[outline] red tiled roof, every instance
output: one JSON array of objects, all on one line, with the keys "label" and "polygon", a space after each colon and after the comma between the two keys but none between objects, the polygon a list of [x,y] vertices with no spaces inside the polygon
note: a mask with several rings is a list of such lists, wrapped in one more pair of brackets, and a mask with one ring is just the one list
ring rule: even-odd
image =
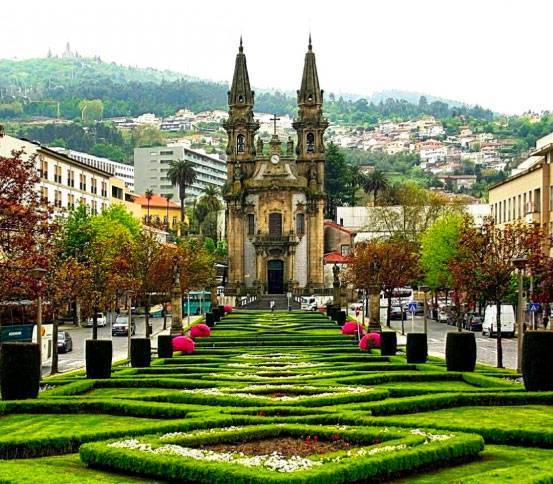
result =
[{"label": "red tiled roof", "polygon": [[[164,197],[154,194],[150,200],[150,207],[163,207],[163,208],[167,207],[168,200]],[[146,196],[141,194],[142,195],[136,195],[135,201],[133,202],[145,207],[149,204]],[[173,201],[169,201],[169,208],[177,208],[180,206]]]},{"label": "red tiled roof", "polygon": [[324,226],[332,227],[342,231],[350,235],[354,233],[354,232],[342,226],[331,220],[325,220],[324,222]]},{"label": "red tiled roof", "polygon": [[339,253],[335,251],[325,254],[324,255],[324,263],[327,264],[335,264],[333,263],[341,264],[345,264],[349,263],[349,259],[348,258],[343,256]]}]

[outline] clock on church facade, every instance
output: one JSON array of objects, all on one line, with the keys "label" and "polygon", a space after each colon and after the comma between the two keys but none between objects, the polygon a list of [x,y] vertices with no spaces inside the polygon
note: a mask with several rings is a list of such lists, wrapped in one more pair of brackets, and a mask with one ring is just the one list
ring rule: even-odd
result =
[{"label": "clock on church facade", "polygon": [[228,135],[227,154],[227,168],[228,180],[223,193],[226,203],[226,233],[228,244],[228,273],[225,294],[230,295],[254,294],[307,293],[323,286],[323,238],[325,155],[323,135],[328,123],[322,113],[323,93],[319,86],[315,57],[310,40],[305,59],[300,90],[297,91],[298,115],[293,124],[297,137],[296,143],[290,138],[282,143],[276,133],[277,117],[272,118],[275,124],[274,134],[266,147],[256,133],[260,125],[254,118],[254,93],[251,88],[241,40],[237,56],[231,89],[228,93],[229,119],[223,124]]}]

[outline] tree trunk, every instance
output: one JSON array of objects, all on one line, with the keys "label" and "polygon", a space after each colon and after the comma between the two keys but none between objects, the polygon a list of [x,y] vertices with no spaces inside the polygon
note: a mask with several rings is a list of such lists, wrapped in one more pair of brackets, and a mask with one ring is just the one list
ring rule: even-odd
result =
[{"label": "tree trunk", "polygon": [[163,304],[162,314],[163,312],[163,330],[166,330],[167,328],[167,305],[165,301]]},{"label": "tree trunk", "polygon": [[386,323],[387,327],[391,327],[391,309],[392,299],[391,294],[388,294],[387,299],[387,314]]},{"label": "tree trunk", "polygon": [[51,371],[51,375],[55,375],[58,371],[58,344],[57,346],[58,338],[58,323],[56,319],[56,315],[54,312],[53,317],[52,345],[52,352]]},{"label": "tree trunk", "polygon": [[497,343],[497,368],[503,368],[503,351],[502,347],[501,326],[501,301],[496,301],[496,307],[497,311],[496,318]]},{"label": "tree trunk", "polygon": [[461,305],[457,303],[456,306],[456,324],[458,331],[458,332],[462,332],[462,322],[464,318],[464,313],[461,309]]},{"label": "tree trunk", "polygon": [[149,320],[150,320],[149,316],[150,304],[150,295],[149,293],[146,297],[145,312],[145,338],[149,338],[151,334],[150,329],[150,325]]},{"label": "tree trunk", "polygon": [[92,334],[92,338],[93,340],[97,340],[98,338],[98,331],[97,318],[98,308],[96,307],[94,307],[93,312],[93,319]]}]

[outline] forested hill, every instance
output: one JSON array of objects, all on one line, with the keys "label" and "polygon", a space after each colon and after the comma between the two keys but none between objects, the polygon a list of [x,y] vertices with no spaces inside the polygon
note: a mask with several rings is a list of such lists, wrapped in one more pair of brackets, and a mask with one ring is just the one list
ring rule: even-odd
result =
[{"label": "forested hill", "polygon": [[[122,66],[95,58],[84,58],[75,56],[68,58],[50,57],[20,61],[0,60],[0,119],[12,119],[36,116],[56,116],[59,102],[60,116],[67,119],[78,118],[81,113],[80,103],[84,100],[100,99],[103,104],[103,117],[134,116],[147,112],[152,112],[160,116],[172,114],[182,107],[197,111],[216,109],[226,109],[228,84],[199,80],[173,72]],[[482,108],[453,105],[437,100],[430,102],[423,96],[416,102],[390,98],[375,103],[363,98],[354,100],[342,98],[328,93],[325,111],[330,120],[346,123],[373,123],[382,118],[408,118],[427,113],[438,118],[446,118],[460,113],[479,119],[493,119],[493,112]],[[262,112],[274,112],[278,114],[294,114],[297,108],[295,98],[280,92],[264,92],[259,90],[256,99],[256,110]]]}]

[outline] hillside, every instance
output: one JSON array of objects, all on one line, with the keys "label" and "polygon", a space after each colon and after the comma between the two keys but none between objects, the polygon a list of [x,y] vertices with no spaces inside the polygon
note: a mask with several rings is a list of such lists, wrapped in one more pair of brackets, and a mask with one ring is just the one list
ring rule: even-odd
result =
[{"label": "hillside", "polygon": [[[187,108],[196,111],[226,108],[227,84],[196,79],[174,72],[124,66],[105,62],[97,58],[85,58],[74,56],[66,58],[51,57],[18,61],[0,59],[0,119],[23,119],[35,116],[55,117],[59,113],[60,117],[68,119],[78,118],[81,114],[80,101],[98,99],[103,103],[103,117],[134,116],[147,112],[152,112],[160,116],[172,114],[180,108]],[[328,93],[326,110],[331,122],[372,124],[378,119],[395,117],[404,118],[426,114],[442,118],[462,114],[479,119],[493,119],[492,111],[476,107],[461,106],[457,103],[448,104],[436,98],[426,97],[422,104],[410,94],[410,102],[401,98],[390,96],[374,102],[372,98],[348,98]],[[258,89],[259,94],[256,99],[256,110],[281,114],[294,114],[297,108],[295,97],[285,93]]]}]

